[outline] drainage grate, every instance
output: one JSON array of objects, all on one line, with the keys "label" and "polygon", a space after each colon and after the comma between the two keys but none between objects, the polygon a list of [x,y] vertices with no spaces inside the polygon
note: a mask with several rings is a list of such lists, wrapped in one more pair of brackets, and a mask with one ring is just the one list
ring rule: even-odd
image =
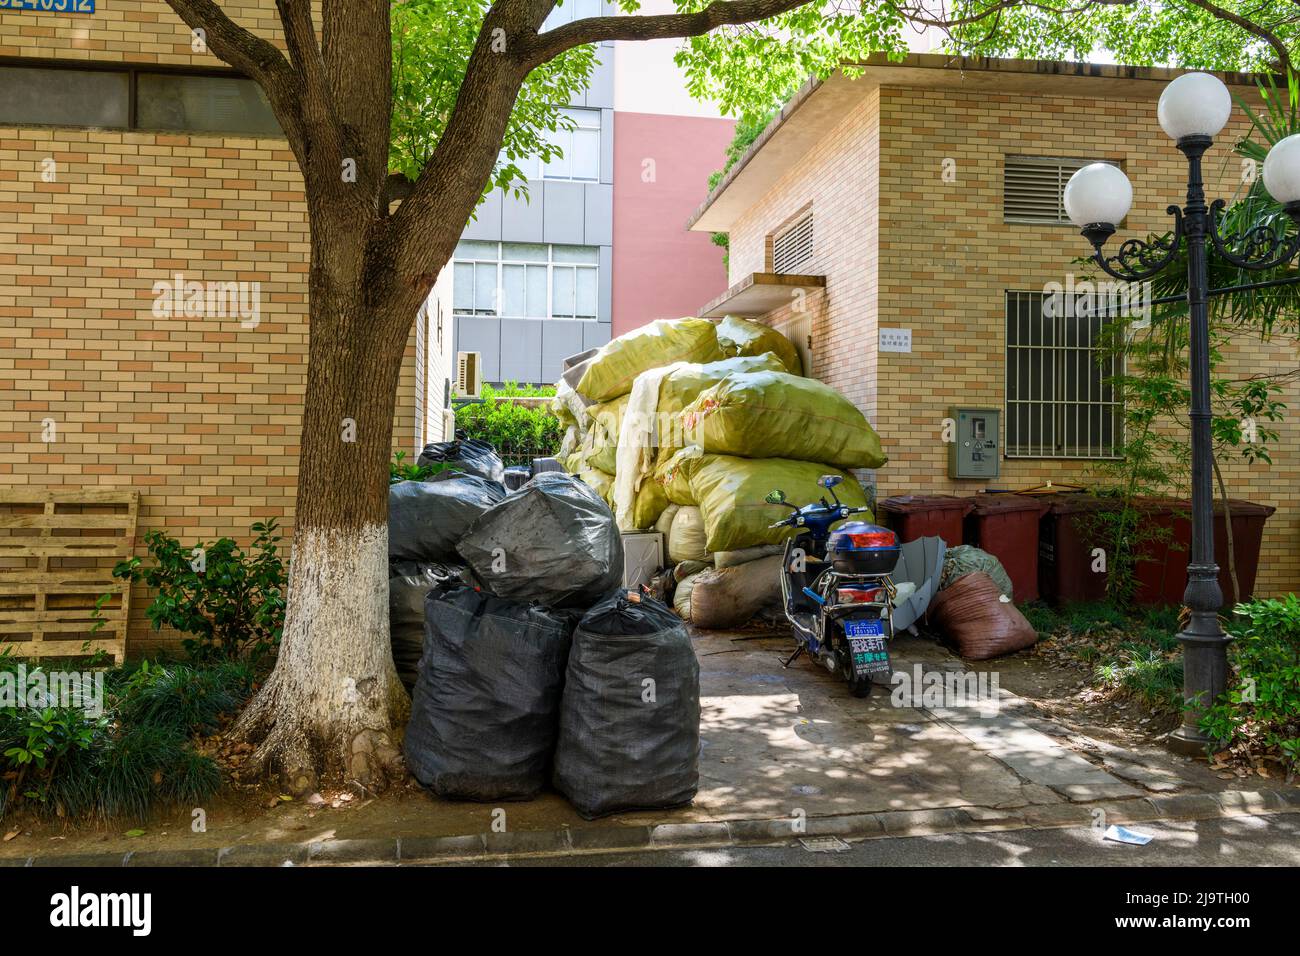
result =
[{"label": "drainage grate", "polygon": [[828,836],[829,837],[801,838],[798,841],[806,851],[816,853],[843,852],[850,849],[850,845],[838,837]]}]

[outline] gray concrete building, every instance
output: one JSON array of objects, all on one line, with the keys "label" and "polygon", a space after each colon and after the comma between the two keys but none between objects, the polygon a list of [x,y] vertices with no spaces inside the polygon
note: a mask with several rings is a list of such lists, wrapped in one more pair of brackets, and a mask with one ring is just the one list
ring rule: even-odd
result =
[{"label": "gray concrete building", "polygon": [[[455,350],[482,353],[482,379],[487,382],[551,383],[558,378],[563,357],[606,343],[611,337],[613,258],[613,203],[614,43],[600,44],[597,65],[585,95],[565,109],[576,128],[557,132],[564,157],[552,163],[531,162],[527,200],[495,190],[479,208],[476,219],[465,228],[453,260],[452,294]],[[553,11],[548,28],[581,17],[615,14],[615,7],[600,0],[574,0]]]}]

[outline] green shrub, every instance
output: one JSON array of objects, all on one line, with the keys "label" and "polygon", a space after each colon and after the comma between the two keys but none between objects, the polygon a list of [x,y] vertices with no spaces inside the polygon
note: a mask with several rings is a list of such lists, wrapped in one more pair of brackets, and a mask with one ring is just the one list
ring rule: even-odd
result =
[{"label": "green shrub", "polygon": [[390,484],[394,484],[408,480],[425,480],[442,471],[455,468],[455,464],[451,462],[437,462],[424,465],[412,464],[405,461],[406,453],[402,451],[396,451],[390,465]]},{"label": "green shrub", "polygon": [[16,706],[0,708],[0,816],[20,803],[38,816],[142,819],[162,803],[199,803],[221,787],[221,771],[211,758],[194,750],[190,737],[217,729],[220,714],[234,713],[253,690],[253,668],[244,661],[224,661],[208,667],[141,663],[137,668],[118,668],[106,678],[106,711],[97,717],[75,707],[32,708]]},{"label": "green shrub", "polygon": [[254,680],[253,669],[244,661],[222,661],[212,667],[196,668],[182,664],[149,665],[146,661],[127,681],[121,697],[120,715],[124,723],[168,728],[184,736],[216,731],[221,715],[234,713],[250,695]]},{"label": "green shrub", "polygon": [[533,458],[551,456],[558,450],[565,429],[547,404],[526,405],[508,401],[511,397],[540,398],[553,396],[554,388],[525,386],[510,382],[499,388],[483,385],[482,402],[462,405],[456,411],[456,427],[458,435],[491,443],[507,465],[528,464]]},{"label": "green shrub", "polygon": [[1293,593],[1284,598],[1259,600],[1237,605],[1236,612],[1250,621],[1230,647],[1238,682],[1208,709],[1201,722],[1201,728],[1214,739],[1229,744],[1245,743],[1252,750],[1273,751],[1290,773],[1300,771],[1300,601]]},{"label": "green shrub", "polygon": [[142,582],[158,592],[145,612],[157,630],[167,625],[189,636],[181,641],[191,661],[204,662],[247,656],[256,661],[277,647],[283,628],[287,571],[278,551],[279,538],[275,520],[251,525],[256,535],[247,553],[229,538],[188,548],[160,529],[146,534],[146,547],[154,563],[146,568],[138,556],[116,565],[113,576],[134,582]]}]

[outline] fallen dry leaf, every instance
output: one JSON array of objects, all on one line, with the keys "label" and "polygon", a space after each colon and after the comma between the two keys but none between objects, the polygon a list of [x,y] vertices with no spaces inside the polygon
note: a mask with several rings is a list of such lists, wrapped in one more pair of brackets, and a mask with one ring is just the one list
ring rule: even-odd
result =
[{"label": "fallen dry leaf", "polygon": [[12,840],[18,836],[21,831],[18,829],[14,829],[4,835],[3,840],[4,842],[8,842]]}]

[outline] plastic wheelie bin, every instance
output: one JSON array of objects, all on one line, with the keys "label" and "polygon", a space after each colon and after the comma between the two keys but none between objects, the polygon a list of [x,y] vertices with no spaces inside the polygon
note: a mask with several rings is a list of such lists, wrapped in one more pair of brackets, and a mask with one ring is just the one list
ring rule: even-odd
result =
[{"label": "plastic wheelie bin", "polygon": [[[1154,512],[1153,519],[1172,528],[1167,540],[1155,543],[1148,549],[1149,560],[1140,561],[1136,567],[1139,586],[1135,599],[1141,604],[1182,605],[1186,585],[1191,542],[1191,501],[1182,499],[1146,503]],[[1229,499],[1233,537],[1233,552],[1241,596],[1234,592],[1228,561],[1228,544],[1224,502],[1218,497],[1214,502],[1214,551],[1225,609],[1253,595],[1265,522],[1276,511],[1274,507],[1240,499]]]},{"label": "plastic wheelie bin", "polygon": [[902,543],[923,537],[936,536],[942,538],[949,547],[963,544],[963,520],[973,507],[971,499],[945,495],[901,495],[887,498],[881,502],[878,509],[883,522],[897,534]]},{"label": "plastic wheelie bin", "polygon": [[1090,524],[1097,512],[1114,508],[1116,503],[1085,494],[1073,493],[1040,496],[1038,500],[1045,506],[1039,525],[1038,550],[1038,580],[1041,596],[1055,603],[1101,600],[1106,595],[1106,571],[1094,570],[1099,564],[1095,555],[1097,532]]},{"label": "plastic wheelie bin", "polygon": [[1012,494],[979,494],[972,497],[973,508],[964,521],[964,543],[974,545],[998,558],[1011,578],[1015,602],[1033,601],[1039,597],[1038,543],[1040,519],[1049,506],[1038,497]]}]

